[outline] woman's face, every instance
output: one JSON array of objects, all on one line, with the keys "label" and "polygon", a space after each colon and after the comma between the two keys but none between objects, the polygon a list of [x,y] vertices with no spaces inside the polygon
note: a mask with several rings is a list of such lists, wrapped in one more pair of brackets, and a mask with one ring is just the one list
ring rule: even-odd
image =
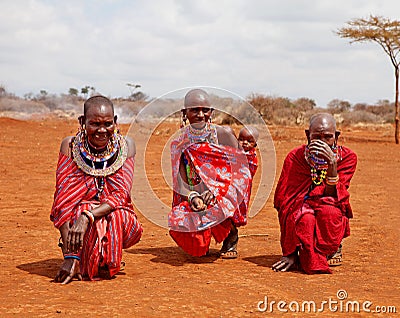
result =
[{"label": "woman's face", "polygon": [[189,98],[186,102],[184,112],[190,124],[196,124],[200,125],[209,121],[211,115],[213,110],[209,101],[206,97],[201,94],[195,94]]},{"label": "woman's face", "polygon": [[86,126],[87,137],[89,145],[95,150],[100,152],[106,149],[108,143],[112,135],[113,135],[116,123],[116,118],[114,115],[112,107],[108,105],[94,105],[88,109],[84,122]]},{"label": "woman's face", "polygon": [[191,107],[186,109],[186,115],[188,120],[190,124],[199,124],[208,122],[210,117],[212,113],[212,108],[210,107],[196,106],[198,107]]},{"label": "woman's face", "polygon": [[321,119],[316,121],[310,126],[309,131],[309,142],[312,142],[314,140],[320,140],[332,147],[336,144],[337,139],[336,134],[336,130],[333,122],[327,120],[323,118]]}]

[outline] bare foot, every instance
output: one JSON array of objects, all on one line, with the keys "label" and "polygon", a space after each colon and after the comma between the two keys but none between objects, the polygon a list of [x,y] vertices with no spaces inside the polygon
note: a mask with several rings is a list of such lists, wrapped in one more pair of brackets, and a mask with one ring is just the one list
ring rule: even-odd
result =
[{"label": "bare foot", "polygon": [[284,272],[288,271],[295,263],[297,258],[296,252],[288,256],[282,256],[280,260],[271,266],[274,271],[280,271]]}]

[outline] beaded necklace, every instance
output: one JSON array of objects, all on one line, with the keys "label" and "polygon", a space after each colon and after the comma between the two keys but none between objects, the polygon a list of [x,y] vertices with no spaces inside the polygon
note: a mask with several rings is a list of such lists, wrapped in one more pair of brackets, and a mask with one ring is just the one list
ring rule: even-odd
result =
[{"label": "beaded necklace", "polygon": [[[104,190],[105,180],[104,181],[105,177],[103,176],[97,176],[99,177],[95,177],[94,180],[97,191],[97,195],[98,199],[99,197],[103,191]],[[107,165],[107,161],[104,161],[103,166],[103,170],[105,169]],[[92,168],[95,169],[96,169],[93,160],[92,163]]]},{"label": "beaded necklace", "polygon": [[106,150],[100,153],[95,153],[91,152],[87,139],[83,133],[77,135],[80,151],[82,155],[83,156],[90,161],[95,162],[103,162],[107,161],[112,157],[113,157],[118,150],[118,140],[117,133],[114,133],[111,137],[107,145],[107,146]]},{"label": "beaded necklace", "polygon": [[[311,169],[311,176],[312,182],[316,185],[320,185],[326,177],[327,171],[325,170],[316,170],[313,166]],[[319,171],[319,175],[318,173]]]},{"label": "beaded necklace", "polygon": [[189,140],[191,143],[208,142],[213,143],[217,143],[216,131],[215,126],[210,124],[211,123],[206,123],[204,127],[200,129],[195,129],[197,128],[192,127],[192,125],[188,125],[187,132],[187,136]]},{"label": "beaded necklace", "polygon": [[[89,150],[85,148],[86,137],[83,131],[79,131],[74,139],[72,143],[72,155],[74,161],[83,172],[89,175],[97,177],[104,177],[112,174],[122,167],[127,157],[128,149],[126,142],[122,135],[118,133],[114,133],[112,142],[113,146],[110,147],[110,151],[105,151],[100,154],[96,154],[95,157]],[[98,179],[98,188],[104,188],[104,180]],[[118,157],[107,167],[108,162],[115,154]],[[103,168],[96,168],[95,163],[103,163]]]},{"label": "beaded necklace", "polygon": [[[328,163],[323,159],[316,156],[309,151],[308,146],[305,147],[305,151],[304,153],[306,161],[307,161],[311,168],[311,176],[312,182],[316,185],[320,185],[326,177],[327,173]],[[338,158],[337,149],[336,145],[332,150],[337,158]]]},{"label": "beaded necklace", "polygon": [[[207,122],[203,128],[199,129],[194,128],[190,125],[187,126],[186,131],[186,136],[191,143],[196,143],[207,142],[215,144],[218,144],[218,138],[217,133],[216,126],[211,124]],[[188,183],[191,189],[193,189],[194,185],[200,183],[201,179],[196,172],[194,167],[184,155],[183,157]]]}]

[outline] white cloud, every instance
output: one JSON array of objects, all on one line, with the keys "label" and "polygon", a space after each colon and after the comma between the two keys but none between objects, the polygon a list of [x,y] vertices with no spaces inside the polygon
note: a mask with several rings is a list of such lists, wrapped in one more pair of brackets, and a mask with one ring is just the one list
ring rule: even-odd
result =
[{"label": "white cloud", "polygon": [[173,1],[81,1],[55,2],[43,0],[19,1],[3,0],[0,15],[0,83],[6,86],[9,91],[22,95],[30,91],[37,92],[42,89],[55,93],[66,93],[70,87],[94,86],[104,94],[112,96],[127,96],[129,92],[126,82],[140,83],[144,92],[154,97],[171,90],[192,85],[204,85],[222,87],[243,96],[253,92],[268,93],[294,98],[305,96],[315,99],[321,107],[334,98],[346,99],[353,103],[364,101],[373,103],[379,99],[393,99],[393,72],[389,60],[377,45],[369,44],[350,45],[332,32],[352,18],[367,16],[372,13],[395,18],[394,12],[400,12],[400,2],[393,0],[344,0],[330,1],[324,0],[260,1]]}]

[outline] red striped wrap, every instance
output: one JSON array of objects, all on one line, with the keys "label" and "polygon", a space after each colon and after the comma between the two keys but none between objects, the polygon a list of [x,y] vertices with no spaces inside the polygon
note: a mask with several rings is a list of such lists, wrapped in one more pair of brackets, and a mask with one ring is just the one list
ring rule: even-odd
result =
[{"label": "red striped wrap", "polygon": [[130,194],[132,185],[134,166],[134,158],[128,158],[122,167],[113,174],[105,177],[104,189],[99,201],[93,200],[97,192],[95,184],[95,177],[85,174],[70,157],[60,153],[56,173],[56,188],[54,196],[54,201],[50,217],[56,228],[60,228],[66,221],[73,225],[84,209],[90,210],[100,204],[107,203],[114,209],[107,216],[96,219],[94,223],[89,226],[86,232],[81,253],[81,271],[82,275],[92,280],[98,276],[98,266],[107,266],[112,276],[119,272],[122,255],[122,249],[130,247],[139,241],[142,233],[142,226],[138,221],[131,202]]}]

